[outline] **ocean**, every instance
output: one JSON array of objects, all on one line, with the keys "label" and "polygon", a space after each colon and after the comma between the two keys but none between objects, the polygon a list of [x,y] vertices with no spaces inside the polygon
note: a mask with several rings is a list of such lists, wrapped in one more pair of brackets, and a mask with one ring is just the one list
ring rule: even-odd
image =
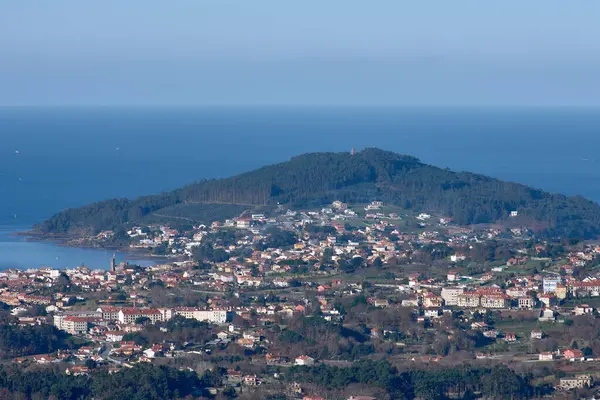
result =
[{"label": "ocean", "polygon": [[[523,108],[315,107],[113,108],[0,108],[0,229],[0,268],[53,266],[62,268],[85,264],[95,268],[106,268],[112,253],[100,250],[63,248],[48,243],[30,242],[10,234],[27,229],[62,209],[115,197],[132,197],[169,190],[205,178],[225,177],[308,152],[327,151],[349,151],[353,148],[377,147],[418,157],[424,162],[457,170],[466,170],[526,184],[553,192],[584,196],[600,202],[600,110],[592,108]],[[117,254],[119,259],[125,259],[127,254]],[[133,260],[145,264],[149,260]]]}]

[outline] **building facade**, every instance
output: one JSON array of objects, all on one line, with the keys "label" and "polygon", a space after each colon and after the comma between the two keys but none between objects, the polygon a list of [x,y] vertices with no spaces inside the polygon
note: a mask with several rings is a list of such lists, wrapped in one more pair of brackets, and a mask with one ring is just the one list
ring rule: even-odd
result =
[{"label": "building facade", "polygon": [[155,323],[163,320],[163,315],[158,309],[144,308],[129,308],[127,309],[121,309],[119,312],[119,322],[127,324],[133,324],[138,318],[145,317],[149,318],[152,323]]},{"label": "building facade", "polygon": [[477,293],[464,293],[457,296],[458,303],[456,304],[460,307],[469,308],[475,307],[479,307],[480,305],[480,295]]},{"label": "building facade", "polygon": [[458,296],[464,293],[464,288],[460,287],[444,287],[441,292],[441,296],[446,306],[454,306],[458,305]]}]

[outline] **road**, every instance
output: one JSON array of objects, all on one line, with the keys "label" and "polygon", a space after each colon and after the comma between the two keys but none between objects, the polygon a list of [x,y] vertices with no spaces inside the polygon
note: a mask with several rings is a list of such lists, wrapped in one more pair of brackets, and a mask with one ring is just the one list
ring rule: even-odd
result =
[{"label": "road", "polygon": [[113,343],[109,342],[103,342],[102,345],[104,350],[99,353],[100,356],[104,359],[114,364],[120,365],[124,363],[123,362],[114,358],[113,359],[110,355],[110,351],[114,348]]}]

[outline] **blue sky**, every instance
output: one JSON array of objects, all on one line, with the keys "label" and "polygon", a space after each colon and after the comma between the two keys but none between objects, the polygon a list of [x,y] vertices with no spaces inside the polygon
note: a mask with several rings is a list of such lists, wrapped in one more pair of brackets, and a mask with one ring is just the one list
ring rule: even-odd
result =
[{"label": "blue sky", "polygon": [[600,3],[596,0],[569,2],[554,0],[507,0],[492,2],[478,0],[430,1],[378,0],[311,0],[295,1],[273,0],[114,0],[92,1],[71,0],[31,1],[0,0],[0,105],[309,105],[332,104],[375,105],[600,105]]}]

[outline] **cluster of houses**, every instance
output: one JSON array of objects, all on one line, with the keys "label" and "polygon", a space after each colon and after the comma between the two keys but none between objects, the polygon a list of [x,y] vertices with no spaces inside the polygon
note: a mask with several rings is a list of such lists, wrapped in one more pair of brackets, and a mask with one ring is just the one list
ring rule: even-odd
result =
[{"label": "cluster of houses", "polygon": [[[279,215],[244,214],[238,218],[194,227],[193,232],[182,232],[165,225],[130,228],[131,247],[149,248],[164,246],[170,254],[188,258],[144,268],[112,261],[108,270],[93,270],[84,266],[63,270],[44,268],[23,271],[13,269],[0,272],[0,302],[7,304],[23,324],[47,323],[43,318],[21,316],[23,312],[34,306],[45,307],[57,329],[93,340],[100,345],[96,349],[60,354],[54,358],[47,355],[38,356],[35,363],[48,363],[68,357],[99,362],[111,357],[128,357],[135,354],[140,362],[150,362],[157,357],[171,355],[180,350],[167,343],[155,343],[142,347],[124,340],[127,334],[141,330],[146,325],[166,322],[177,316],[218,325],[214,343],[234,342],[248,350],[260,345],[268,349],[264,363],[312,366],[316,360],[306,355],[289,357],[272,352],[255,325],[244,330],[230,323],[235,315],[265,325],[306,312],[307,307],[318,307],[321,317],[330,322],[343,321],[344,315],[334,304],[334,298],[362,294],[363,284],[343,278],[336,266],[339,261],[360,259],[363,265],[386,265],[391,262],[410,264],[424,247],[442,245],[453,250],[442,260],[450,266],[443,275],[433,275],[428,271],[390,278],[373,286],[367,302],[372,307],[408,307],[414,310],[415,323],[426,326],[451,311],[536,310],[540,322],[552,322],[565,315],[594,315],[595,309],[586,304],[577,304],[569,308],[561,304],[565,299],[600,295],[600,276],[583,276],[575,272],[600,256],[600,247],[587,245],[556,260],[545,255],[548,245],[542,242],[526,249],[529,232],[521,227],[504,230],[495,227],[474,229],[452,225],[452,218],[423,213],[411,217],[420,229],[402,230],[400,222],[410,217],[388,211],[383,202],[375,201],[356,211],[340,200],[318,211],[283,212]],[[495,263],[482,272],[468,274],[466,266],[470,262],[469,247],[500,238],[513,246],[513,256],[503,264]],[[150,297],[151,288],[157,284],[166,289],[182,288],[211,293],[207,307],[163,307]],[[210,268],[195,268],[194,247],[202,246],[206,238],[224,229],[238,232],[236,243],[221,246],[224,252],[231,255],[228,260],[210,262]],[[233,305],[220,293],[258,293],[267,289],[272,294],[298,288],[317,292],[315,305],[308,300],[283,296],[275,301],[265,301],[259,305]],[[298,241],[290,246],[263,249],[256,245],[269,237],[265,228],[271,226],[294,232]],[[540,362],[561,359],[576,361],[587,359],[579,349],[568,349],[558,352],[539,353]],[[502,333],[478,321],[470,328],[482,331],[484,336],[512,343],[519,339],[513,332]],[[114,304],[115,296],[125,294],[119,305],[85,307],[88,295],[105,294],[104,299],[92,304]],[[232,371],[231,378],[249,386],[261,385],[261,378]],[[593,383],[581,377],[561,380],[560,386],[565,389],[588,386]],[[545,270],[533,272],[524,268],[531,260],[543,258],[549,267]],[[390,302],[380,287],[403,295],[402,302]],[[73,365],[67,372],[73,375],[88,374],[85,365]],[[108,230],[94,237],[98,242],[112,236]],[[310,225],[325,228],[315,234],[304,228]],[[544,333],[534,329],[530,339],[542,339]],[[64,291],[51,291],[59,283]],[[104,352],[102,345],[110,344],[110,351]],[[301,274],[297,273],[298,264],[304,267]],[[506,270],[517,271],[509,275]],[[358,220],[362,223],[352,226]]]}]

